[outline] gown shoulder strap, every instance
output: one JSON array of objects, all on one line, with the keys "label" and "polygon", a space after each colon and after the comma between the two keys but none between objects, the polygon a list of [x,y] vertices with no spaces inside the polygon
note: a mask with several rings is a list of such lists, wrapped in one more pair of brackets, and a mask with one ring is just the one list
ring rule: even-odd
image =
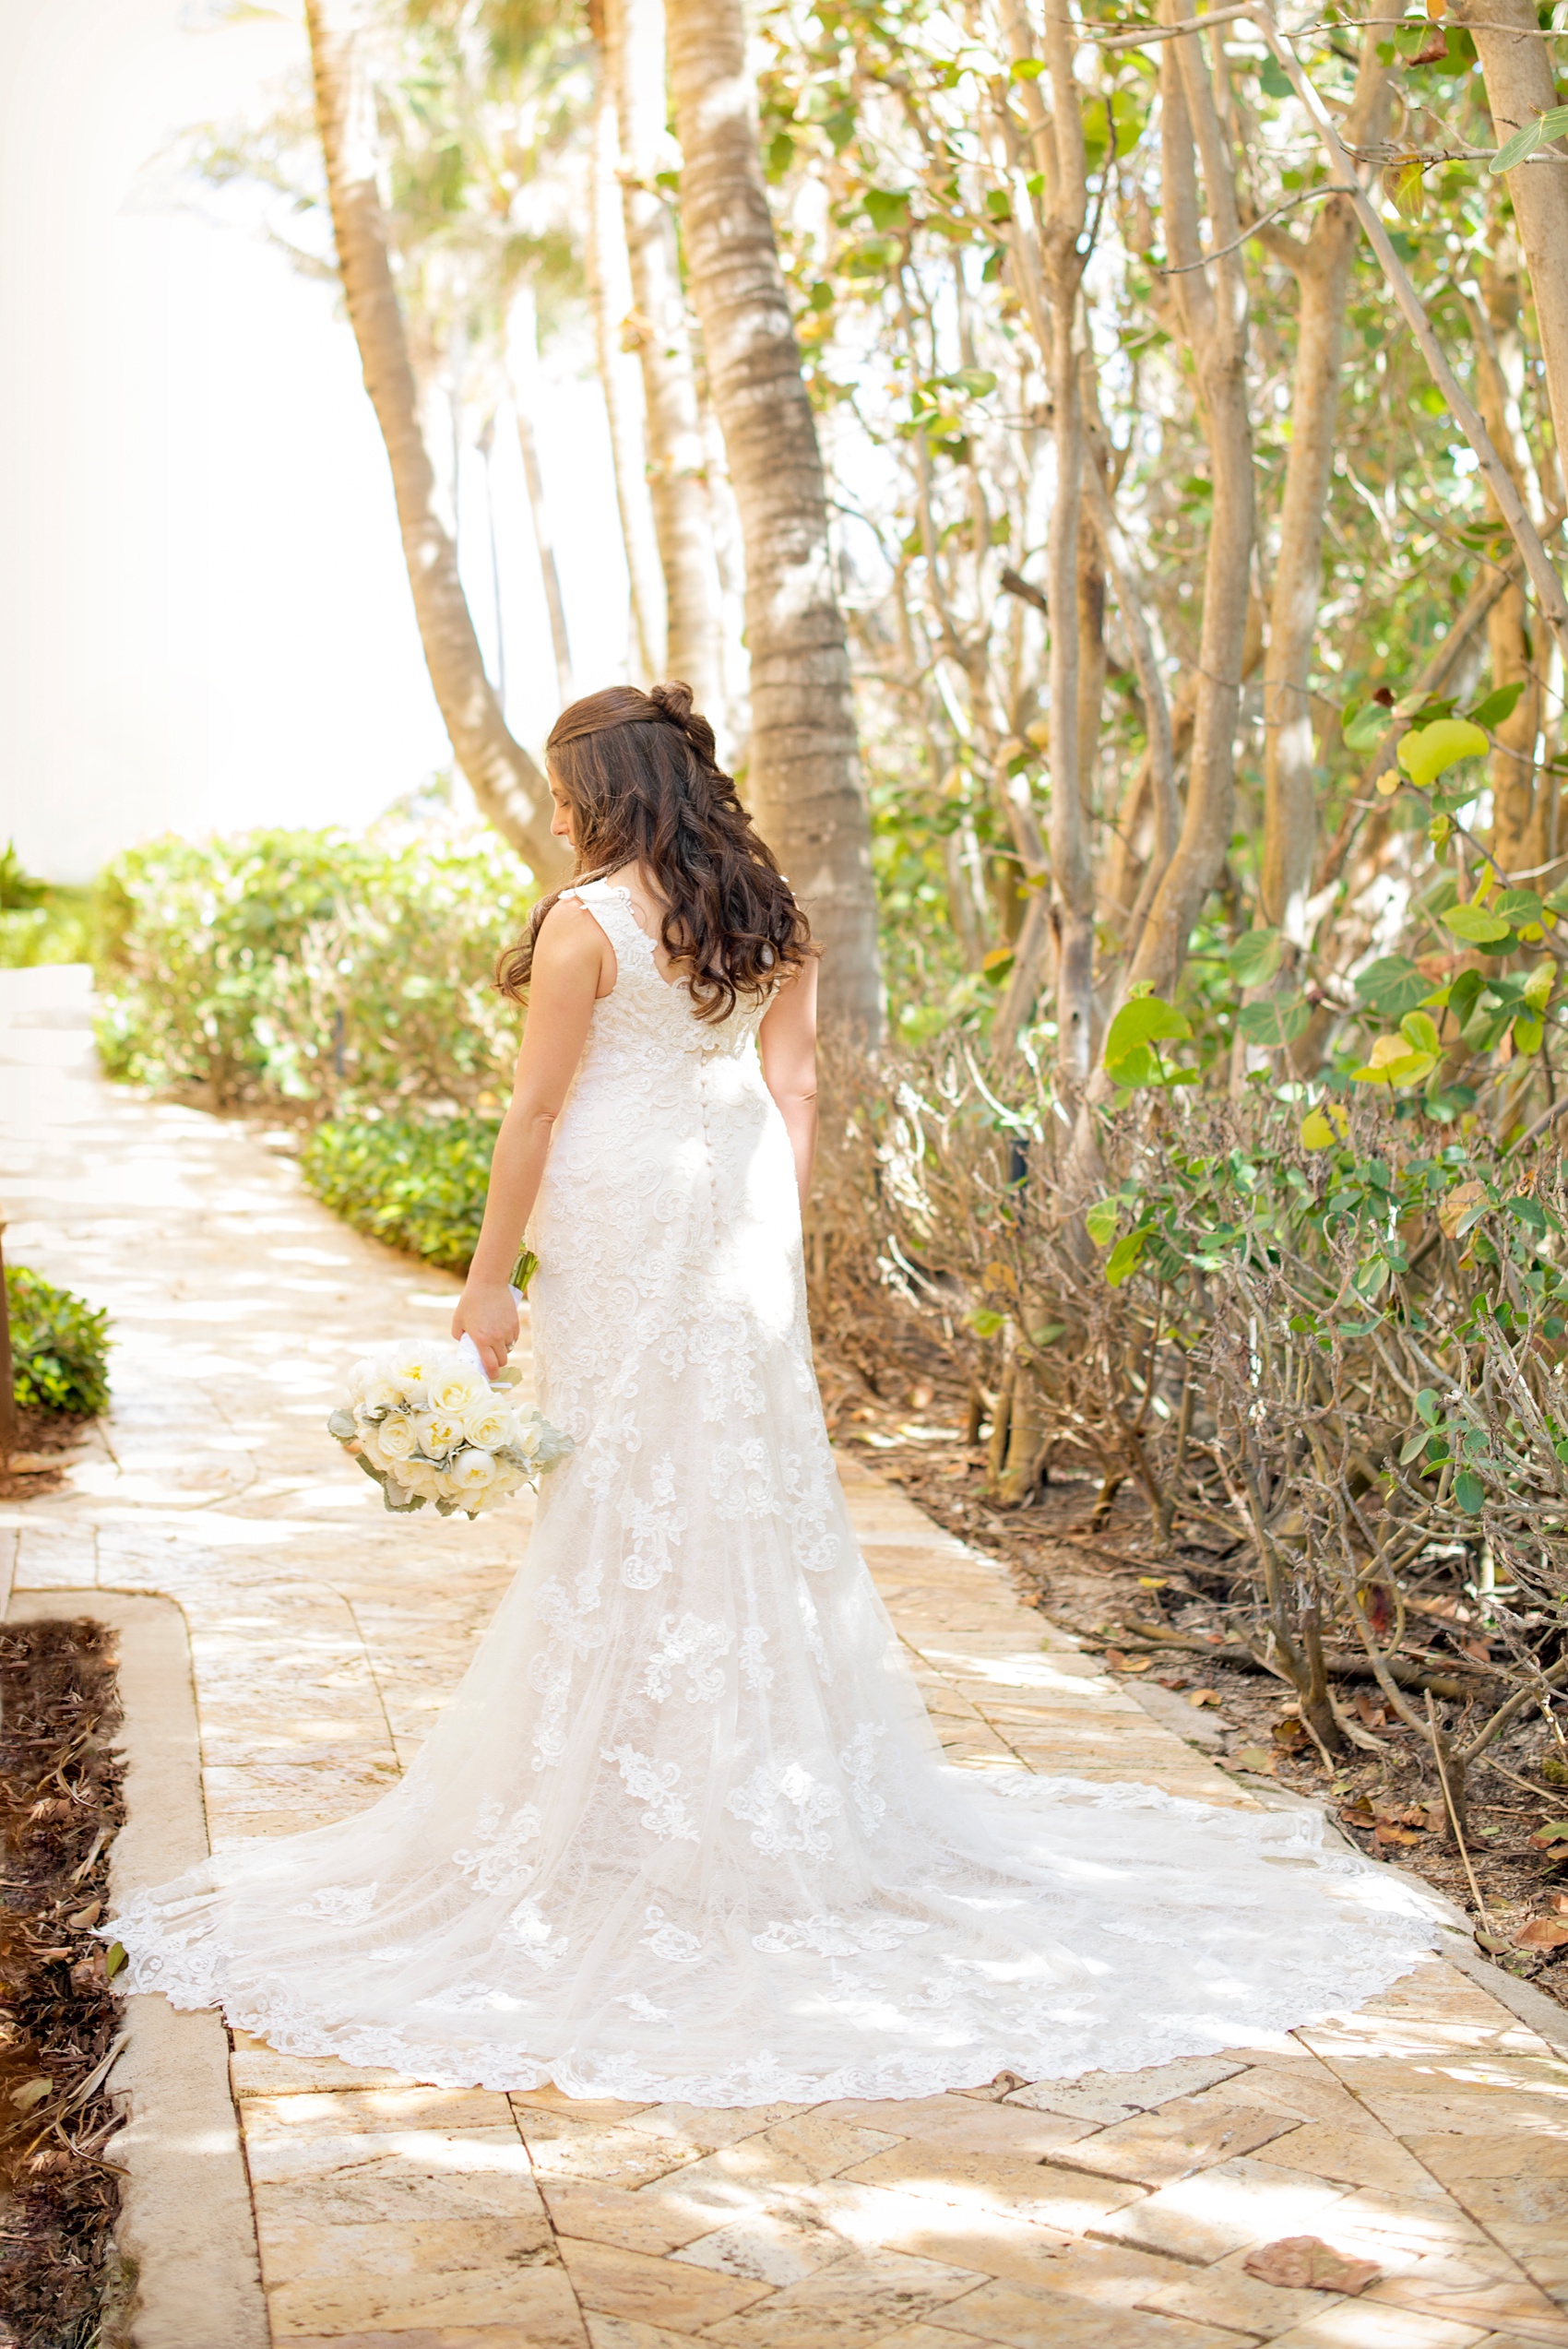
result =
[{"label": "gown shoulder strap", "polygon": [[573,895],[597,919],[619,955],[624,947],[636,943],[647,945],[647,935],[633,911],[629,892],[600,878],[577,884]]}]

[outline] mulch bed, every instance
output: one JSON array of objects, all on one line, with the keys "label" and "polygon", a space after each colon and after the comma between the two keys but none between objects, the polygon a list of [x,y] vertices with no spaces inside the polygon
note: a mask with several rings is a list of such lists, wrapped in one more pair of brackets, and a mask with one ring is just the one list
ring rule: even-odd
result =
[{"label": "mulch bed", "polygon": [[129,2289],[113,2244],[121,2176],[107,2149],[122,2120],[106,2077],[120,2044],[125,2007],[111,1987],[105,1946],[90,1936],[109,1897],[109,1845],[124,1818],[123,1765],[112,1744],[120,1722],[112,1631],[83,1619],[30,1621],[0,1628],[0,1834],[5,1847],[0,1893],[0,1974],[5,1994],[0,2031],[0,2349],[113,2349],[127,2338],[123,2319]]},{"label": "mulch bed", "polygon": [[[1537,1714],[1516,1724],[1470,1774],[1468,1855],[1488,1916],[1479,1918],[1427,1748],[1385,1709],[1374,1683],[1336,1682],[1337,1699],[1381,1751],[1353,1750],[1324,1765],[1281,1680],[1193,1652],[1160,1650],[1126,1631],[1135,1621],[1206,1641],[1236,1631],[1219,1616],[1229,1580],[1207,1550],[1178,1536],[1170,1553],[1160,1553],[1147,1511],[1130,1489],[1095,1523],[1096,1482],[1074,1476],[1053,1479],[1023,1508],[1003,1509],[988,1496],[984,1448],[965,1441],[966,1396],[934,1349],[873,1363],[874,1392],[859,1346],[852,1356],[824,1332],[817,1346],[823,1389],[836,1441],[865,1449],[868,1464],[900,1485],[936,1522],[1010,1567],[1022,1596],[1129,1678],[1159,1684],[1219,1732],[1213,1757],[1238,1775],[1264,1778],[1323,1804],[1360,1849],[1420,1875],[1469,1914],[1490,1957],[1568,2007],[1568,1949],[1519,1946],[1521,1932],[1545,1938],[1568,1927],[1568,1842],[1543,1848],[1531,1838],[1568,1816],[1568,1750]],[[1462,1661],[1479,1625],[1432,1626],[1431,1652]]]},{"label": "mulch bed", "polygon": [[0,1467],[0,1501],[27,1501],[61,1489],[67,1456],[93,1422],[88,1418],[18,1406],[15,1453],[21,1457],[62,1454],[61,1467],[35,1468],[20,1474]]}]

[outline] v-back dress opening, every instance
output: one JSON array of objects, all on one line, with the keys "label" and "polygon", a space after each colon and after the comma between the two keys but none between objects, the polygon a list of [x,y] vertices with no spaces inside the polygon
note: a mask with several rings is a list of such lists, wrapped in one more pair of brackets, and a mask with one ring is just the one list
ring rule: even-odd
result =
[{"label": "v-back dress opening", "polygon": [[684,985],[664,979],[626,891],[598,881],[577,889],[619,961],[557,1126],[529,1239],[540,1262],[529,1297],[540,1406],[577,1450],[545,1483],[523,1560],[460,1686],[402,1782],[370,1808],[327,1829],[232,1846],[100,1928],[125,1945],[129,1987],[209,2006],[280,2050],[394,2068],[440,2084],[720,2106],[932,2094],[1013,2071],[1028,2080],[1140,2069],[1351,2010],[1396,1978],[1434,1939],[1438,1906],[1393,1873],[1326,1845],[1316,1814],[1221,1810],[1152,1789],[947,1766],[851,1532],[814,1381],[792,1154],[757,1056],[764,1001],[702,1022]]}]

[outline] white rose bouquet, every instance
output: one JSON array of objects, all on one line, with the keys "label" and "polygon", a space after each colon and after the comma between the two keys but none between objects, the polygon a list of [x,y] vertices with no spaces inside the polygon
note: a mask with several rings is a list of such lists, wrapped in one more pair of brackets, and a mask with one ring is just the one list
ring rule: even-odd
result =
[{"label": "white rose bouquet", "polygon": [[386,1509],[406,1513],[432,1501],[443,1516],[460,1511],[471,1518],[506,1500],[525,1484],[533,1486],[574,1449],[572,1440],[553,1428],[537,1410],[517,1410],[511,1394],[523,1374],[511,1365],[487,1379],[473,1342],[466,1336],[457,1343],[389,1345],[360,1363],[352,1372],[348,1398],[327,1419],[327,1430],[381,1488]]}]

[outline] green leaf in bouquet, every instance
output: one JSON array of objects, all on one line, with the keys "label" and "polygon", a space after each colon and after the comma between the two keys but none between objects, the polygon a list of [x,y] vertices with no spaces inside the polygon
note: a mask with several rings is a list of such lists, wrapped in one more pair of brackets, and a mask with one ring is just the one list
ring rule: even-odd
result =
[{"label": "green leaf in bouquet", "polygon": [[357,1423],[351,1412],[339,1407],[333,1410],[327,1423],[327,1430],[339,1442],[347,1443],[354,1440],[358,1432]]}]

